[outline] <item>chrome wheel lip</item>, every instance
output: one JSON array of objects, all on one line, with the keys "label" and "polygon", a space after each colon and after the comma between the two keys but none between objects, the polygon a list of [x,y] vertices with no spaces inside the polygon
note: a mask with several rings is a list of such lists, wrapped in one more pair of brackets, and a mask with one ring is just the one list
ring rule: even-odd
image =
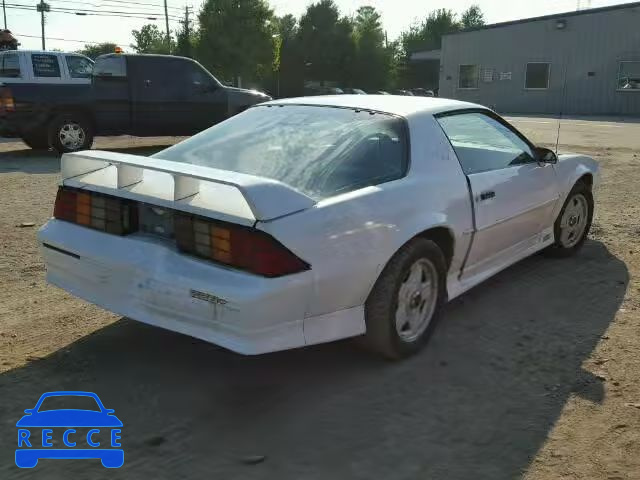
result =
[{"label": "chrome wheel lip", "polygon": [[75,150],[79,148],[84,144],[86,137],[86,133],[79,123],[71,121],[67,121],[59,128],[58,137],[61,145],[70,150]]},{"label": "chrome wheel lip", "polygon": [[585,196],[581,193],[576,193],[570,197],[567,203],[560,222],[560,228],[559,243],[564,248],[571,248],[580,242],[584,235],[588,223],[589,205]]},{"label": "chrome wheel lip", "polygon": [[406,277],[399,287],[397,297],[397,306],[394,318],[394,323],[398,336],[403,342],[412,343],[419,339],[431,323],[438,301],[439,280],[436,268],[432,261],[426,258],[422,258],[415,261],[411,266]]}]

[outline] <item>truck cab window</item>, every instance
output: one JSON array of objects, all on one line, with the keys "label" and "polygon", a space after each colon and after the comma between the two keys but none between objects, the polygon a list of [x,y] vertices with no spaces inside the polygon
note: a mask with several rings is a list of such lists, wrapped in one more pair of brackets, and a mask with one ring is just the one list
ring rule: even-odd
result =
[{"label": "truck cab window", "polygon": [[21,74],[19,62],[19,58],[17,53],[4,53],[0,55],[0,77],[9,78],[20,78]]},{"label": "truck cab window", "polygon": [[34,77],[53,78],[60,78],[61,74],[58,58],[56,55],[46,54],[34,54],[31,55],[31,59]]},{"label": "truck cab window", "polygon": [[190,83],[188,84],[199,87],[214,87],[215,83],[211,76],[208,74],[201,68],[198,65],[192,64],[186,68],[187,81]]},{"label": "truck cab window", "polygon": [[89,59],[81,56],[71,55],[67,55],[66,60],[70,77],[73,78],[90,78],[93,71],[93,62]]}]

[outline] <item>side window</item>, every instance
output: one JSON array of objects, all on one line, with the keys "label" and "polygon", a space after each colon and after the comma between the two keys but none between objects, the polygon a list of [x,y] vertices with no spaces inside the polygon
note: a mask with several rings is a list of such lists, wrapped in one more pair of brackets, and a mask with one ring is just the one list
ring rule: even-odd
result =
[{"label": "side window", "polygon": [[60,78],[60,67],[57,55],[45,54],[34,54],[31,55],[33,71],[35,77],[46,78]]},{"label": "side window", "polygon": [[211,76],[202,68],[198,64],[189,63],[184,70],[184,75],[186,75],[186,80],[190,86],[191,85],[199,87],[214,86],[215,83]]},{"label": "side window", "polygon": [[17,53],[4,53],[0,55],[0,77],[9,78],[20,78],[21,74],[19,62],[19,58]]},{"label": "side window", "polygon": [[538,63],[529,63],[526,65],[525,80],[525,89],[548,89],[549,87],[550,64],[548,63],[536,62]]},{"label": "side window", "polygon": [[439,122],[450,141],[459,159],[464,172],[468,175],[485,171],[501,169],[533,161],[534,156],[529,145],[508,127],[486,114],[474,112],[474,113],[455,114],[438,118]]},{"label": "side window", "polygon": [[125,58],[121,56],[106,56],[104,57],[99,57],[96,61],[93,71],[93,76],[112,77],[126,77],[127,72],[126,67]]},{"label": "side window", "polygon": [[87,58],[79,56],[71,55],[66,55],[66,61],[69,72],[70,78],[90,78],[93,71],[93,62]]},{"label": "side window", "polygon": [[617,89],[625,91],[633,91],[637,92],[640,91],[640,61],[621,61],[619,63],[617,83]]},{"label": "side window", "polygon": [[459,65],[458,89],[477,89],[478,87],[479,69],[478,65]]}]

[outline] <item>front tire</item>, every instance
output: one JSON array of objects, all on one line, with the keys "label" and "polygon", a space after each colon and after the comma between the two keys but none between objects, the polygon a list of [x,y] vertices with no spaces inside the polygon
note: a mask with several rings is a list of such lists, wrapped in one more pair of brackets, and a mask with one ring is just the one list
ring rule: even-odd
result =
[{"label": "front tire", "polygon": [[554,224],[554,233],[555,243],[548,249],[546,253],[555,257],[568,257],[577,253],[582,247],[588,235],[592,222],[594,207],[594,203],[592,193],[590,187],[582,181],[576,184],[569,194]]},{"label": "front tire", "polygon": [[446,263],[443,253],[433,241],[422,238],[415,238],[400,249],[387,265],[376,282],[365,304],[366,333],[364,337],[364,343],[367,348],[390,359],[400,359],[410,356],[421,349],[434,331],[442,308],[446,300]]},{"label": "front tire", "polygon": [[49,125],[48,138],[49,143],[58,153],[67,153],[77,151],[90,149],[93,143],[94,136],[93,127],[87,117],[80,113],[66,113],[60,114],[53,118]]}]

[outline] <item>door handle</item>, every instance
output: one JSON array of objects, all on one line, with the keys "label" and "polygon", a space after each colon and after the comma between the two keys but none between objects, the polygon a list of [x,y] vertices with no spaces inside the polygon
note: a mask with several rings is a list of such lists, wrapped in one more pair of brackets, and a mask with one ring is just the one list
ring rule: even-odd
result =
[{"label": "door handle", "polygon": [[482,201],[491,199],[496,197],[495,191],[486,191],[479,194],[478,201]]},{"label": "door handle", "polygon": [[151,80],[148,80],[148,79],[144,81],[145,87],[147,87],[151,86],[151,82],[152,84]]}]

